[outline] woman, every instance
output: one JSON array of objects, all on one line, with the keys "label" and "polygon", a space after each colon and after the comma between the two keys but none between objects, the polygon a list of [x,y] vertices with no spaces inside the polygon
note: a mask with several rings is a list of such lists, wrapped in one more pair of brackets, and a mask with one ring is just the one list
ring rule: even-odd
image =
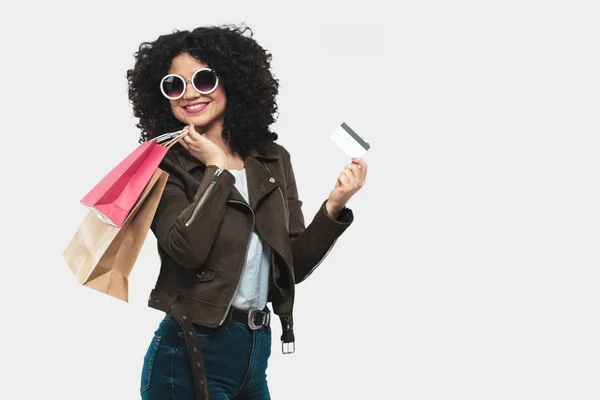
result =
[{"label": "woman", "polygon": [[151,227],[157,239],[161,268],[156,285],[150,296],[149,306],[167,313],[155,333],[144,360],[141,393],[143,399],[270,399],[266,371],[271,349],[271,313],[268,302],[282,323],[282,344],[284,353],[294,352],[293,317],[294,285],[305,279],[318,265],[353,220],[353,212],[344,205],[364,184],[367,171],[365,160],[355,159],[340,173],[333,189],[309,225],[305,226],[289,152],[276,143],[277,135],[269,130],[277,110],[278,81],[270,73],[271,55],[256,43],[249,28],[226,27],[202,27],[161,36],[156,41],[140,45],[134,68],[128,71],[129,97],[142,132],[140,141],[150,140],[163,133],[185,128],[189,133],[168,152],[161,166],[170,176]]}]

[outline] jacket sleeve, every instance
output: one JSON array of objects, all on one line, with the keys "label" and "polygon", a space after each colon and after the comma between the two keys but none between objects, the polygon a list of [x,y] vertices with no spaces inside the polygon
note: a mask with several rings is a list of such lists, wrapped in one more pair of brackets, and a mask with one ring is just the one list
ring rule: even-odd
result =
[{"label": "jacket sleeve", "polygon": [[287,170],[287,199],[289,215],[289,232],[292,248],[295,282],[299,283],[306,279],[319,265],[328,254],[341,234],[350,226],[354,218],[352,210],[345,208],[336,220],[329,216],[325,207],[326,199],[322,204],[310,224],[306,227],[301,207],[302,202],[299,197],[290,155],[285,150]]},{"label": "jacket sleeve", "polygon": [[154,217],[151,228],[156,237],[159,244],[169,256],[181,265],[187,268],[197,268],[203,265],[207,257],[225,213],[227,199],[232,189],[235,179],[228,170],[223,170],[217,176],[217,167],[213,165],[208,165],[192,202],[187,197],[182,180],[173,172],[173,163],[165,159],[161,165],[164,170],[170,174]]}]

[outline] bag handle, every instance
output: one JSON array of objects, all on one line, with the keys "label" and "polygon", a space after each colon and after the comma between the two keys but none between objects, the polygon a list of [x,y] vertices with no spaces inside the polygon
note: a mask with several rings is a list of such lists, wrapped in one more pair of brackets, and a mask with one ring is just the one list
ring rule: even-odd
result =
[{"label": "bag handle", "polygon": [[156,137],[149,141],[155,141],[159,144],[167,148],[170,148],[185,136],[189,132],[185,129],[177,131],[166,133]]},{"label": "bag handle", "polygon": [[179,141],[185,136],[189,133],[188,132],[187,130],[181,130],[183,131],[178,131],[182,133],[180,133],[165,144],[164,145],[167,149],[171,148],[174,145]]}]

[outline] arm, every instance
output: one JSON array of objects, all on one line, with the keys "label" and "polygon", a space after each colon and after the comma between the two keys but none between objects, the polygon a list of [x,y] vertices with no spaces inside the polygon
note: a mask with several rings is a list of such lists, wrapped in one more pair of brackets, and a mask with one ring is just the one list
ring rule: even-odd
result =
[{"label": "arm", "polygon": [[327,201],[323,202],[310,224],[306,228],[301,207],[303,202],[299,200],[297,187],[289,153],[285,151],[287,168],[287,198],[289,214],[289,233],[292,244],[292,253],[293,257],[295,281],[299,283],[306,279],[323,260],[331,249],[340,235],[349,227],[353,220],[353,214],[350,209],[345,208],[339,212],[338,218],[329,215],[326,208]]},{"label": "arm", "polygon": [[160,201],[151,227],[159,244],[169,256],[181,265],[187,268],[196,268],[201,266],[206,259],[225,213],[227,199],[234,184],[234,177],[228,170],[220,170],[214,165],[208,165],[192,202],[188,200],[183,183],[176,172],[177,168],[166,157],[160,167],[170,174]]}]

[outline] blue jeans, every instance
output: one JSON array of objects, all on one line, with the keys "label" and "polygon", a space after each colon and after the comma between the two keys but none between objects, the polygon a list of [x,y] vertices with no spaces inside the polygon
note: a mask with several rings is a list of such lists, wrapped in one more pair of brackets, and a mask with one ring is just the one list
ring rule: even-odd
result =
[{"label": "blue jeans", "polygon": [[[231,319],[231,312],[223,324],[217,328],[211,328],[195,325],[205,365],[209,392],[212,400],[236,399],[271,400],[266,377],[266,371],[271,350],[271,330],[267,326],[253,331],[246,326]],[[177,321],[167,314],[161,322],[152,339],[144,359],[141,380],[141,399],[146,400],[194,400],[194,388],[189,356],[183,331]]]}]

